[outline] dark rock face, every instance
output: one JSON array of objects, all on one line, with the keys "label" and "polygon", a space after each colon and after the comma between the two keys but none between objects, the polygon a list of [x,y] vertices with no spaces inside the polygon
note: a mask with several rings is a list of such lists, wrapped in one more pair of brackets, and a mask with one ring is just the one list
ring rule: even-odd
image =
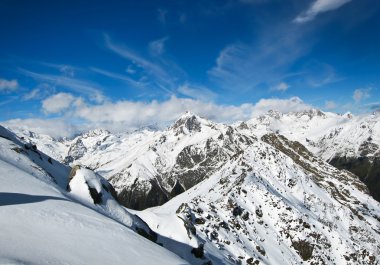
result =
[{"label": "dark rock face", "polygon": [[177,130],[177,133],[184,133],[184,130],[181,128],[186,128],[188,132],[200,132],[201,130],[201,125],[198,119],[195,115],[193,115],[189,117],[185,117],[181,118],[175,122],[175,124],[171,127],[176,130]]},{"label": "dark rock face", "polygon": [[180,194],[185,191],[185,190],[179,182],[178,180],[172,189],[170,193],[170,197],[172,198]]},{"label": "dark rock face", "polygon": [[152,230],[150,228],[146,222],[142,220],[139,216],[135,215],[134,214],[134,218],[138,221],[137,222],[142,224],[142,227],[136,227],[136,232],[140,235],[144,237],[153,242],[157,242],[158,234]]},{"label": "dark rock face", "polygon": [[69,164],[74,161],[82,157],[87,152],[87,148],[84,145],[81,139],[78,139],[75,144],[70,147],[68,154],[65,158],[64,161],[65,164]]},{"label": "dark rock face", "polygon": [[298,253],[304,261],[305,261],[309,260],[312,256],[314,248],[314,246],[308,242],[304,240],[299,240],[301,241],[296,241],[292,242],[292,247],[297,250]]},{"label": "dark rock face", "polygon": [[102,194],[97,192],[97,190],[96,189],[89,186],[88,187],[89,191],[95,205],[96,204],[101,204],[102,202]]},{"label": "dark rock face", "polygon": [[205,245],[201,244],[196,248],[193,248],[191,252],[196,258],[203,258],[204,256],[204,246]]},{"label": "dark rock face", "polygon": [[351,172],[359,177],[367,186],[373,198],[380,202],[380,157],[375,157],[371,158],[363,156],[358,158],[348,157],[335,157],[328,162],[339,169],[345,169]]},{"label": "dark rock face", "polygon": [[130,187],[126,187],[119,192],[117,197],[119,202],[123,205],[129,208],[137,210],[142,210],[147,208],[156,206],[161,205],[168,201],[169,197],[166,191],[163,190],[160,186],[154,179],[144,185],[140,183],[136,182]]}]

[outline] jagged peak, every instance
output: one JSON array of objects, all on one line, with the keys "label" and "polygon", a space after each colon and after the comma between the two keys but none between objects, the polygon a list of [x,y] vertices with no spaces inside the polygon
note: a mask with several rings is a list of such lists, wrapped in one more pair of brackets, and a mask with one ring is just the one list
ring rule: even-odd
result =
[{"label": "jagged peak", "polygon": [[202,118],[198,115],[189,111],[187,111],[179,117],[173,124],[173,125],[169,127],[169,130],[173,129],[174,130],[182,129],[183,130],[187,130],[188,132],[197,131],[201,131],[202,124],[203,125],[208,125],[212,123],[209,120]]}]

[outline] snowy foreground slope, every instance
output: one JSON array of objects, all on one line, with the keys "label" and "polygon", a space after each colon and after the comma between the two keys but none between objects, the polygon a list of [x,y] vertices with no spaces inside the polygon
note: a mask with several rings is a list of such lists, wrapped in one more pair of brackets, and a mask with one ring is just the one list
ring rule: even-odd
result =
[{"label": "snowy foreground slope", "polygon": [[[97,176],[89,170],[82,168],[76,168],[71,174],[71,182],[68,178],[70,172],[69,168],[48,157],[33,147],[25,143],[0,126],[0,264],[189,264],[177,256],[134,232],[137,226],[145,225],[140,219],[132,215],[114,201],[110,193],[106,192],[108,182]],[[94,205],[94,197],[99,199]],[[91,196],[89,187],[93,189]]]}]

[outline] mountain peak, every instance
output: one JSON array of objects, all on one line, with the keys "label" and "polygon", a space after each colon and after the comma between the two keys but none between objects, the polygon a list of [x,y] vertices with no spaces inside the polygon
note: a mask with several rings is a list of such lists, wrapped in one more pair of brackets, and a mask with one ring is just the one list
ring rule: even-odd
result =
[{"label": "mountain peak", "polygon": [[186,134],[194,131],[199,132],[201,131],[202,124],[209,124],[209,121],[200,117],[200,116],[189,111],[187,111],[177,119],[172,126],[169,127],[169,129],[173,129],[177,131],[177,133],[181,133],[182,132]]}]

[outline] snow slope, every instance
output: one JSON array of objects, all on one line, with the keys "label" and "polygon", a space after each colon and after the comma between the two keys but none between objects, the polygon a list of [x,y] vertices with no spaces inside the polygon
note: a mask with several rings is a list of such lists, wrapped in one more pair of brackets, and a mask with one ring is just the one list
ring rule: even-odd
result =
[{"label": "snow slope", "polygon": [[[177,256],[156,244],[144,238],[133,231],[139,224],[138,218],[129,213],[114,201],[110,194],[105,191],[107,182],[89,170],[82,168],[77,168],[76,172],[72,172],[72,180],[68,181],[70,169],[51,159],[41,152],[25,143],[10,132],[0,127],[0,247],[0,264],[7,264],[155,264],[159,263],[168,264],[189,264]],[[101,194],[102,200],[95,205],[89,195],[89,187],[94,187],[97,192]],[[71,188],[70,192],[66,192],[67,184]]]}]

